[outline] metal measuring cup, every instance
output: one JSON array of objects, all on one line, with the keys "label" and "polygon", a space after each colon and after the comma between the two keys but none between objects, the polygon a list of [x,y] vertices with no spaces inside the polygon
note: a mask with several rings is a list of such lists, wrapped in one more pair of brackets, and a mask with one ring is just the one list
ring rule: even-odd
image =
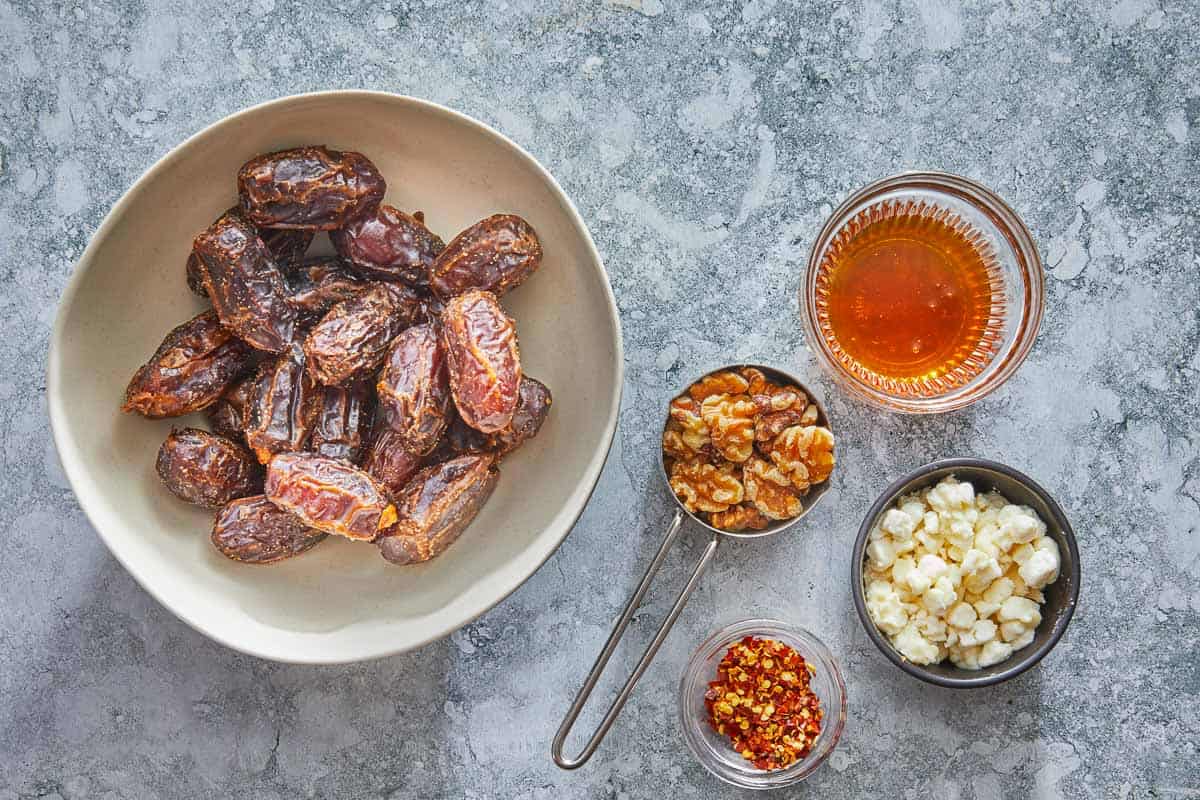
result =
[{"label": "metal measuring cup", "polygon": [[[829,480],[813,486],[801,497],[802,509],[799,515],[789,520],[774,521],[765,529],[758,531],[732,532],[715,528],[687,510],[680,499],[670,488],[665,461],[659,456],[660,475],[677,507],[664,539],[641,581],[621,613],[579,693],[570,707],[553,740],[552,755],[556,764],[563,769],[576,769],[589,760],[615,721],[638,681],[653,659],[713,558],[723,537],[738,540],[759,538],[779,533],[794,526],[813,508],[829,487]],[[671,609],[597,728],[577,757],[568,759],[563,752],[566,739],[677,537],[685,518],[709,532],[711,537],[700,558]],[[778,384],[798,387],[818,410],[816,425],[830,427],[824,406],[814,393],[801,381],[789,372],[777,368],[754,364],[735,364],[708,372],[685,384],[684,389],[672,396],[678,397],[696,382],[712,374],[749,368],[757,369]],[[663,425],[664,432],[669,418],[669,402]]]}]

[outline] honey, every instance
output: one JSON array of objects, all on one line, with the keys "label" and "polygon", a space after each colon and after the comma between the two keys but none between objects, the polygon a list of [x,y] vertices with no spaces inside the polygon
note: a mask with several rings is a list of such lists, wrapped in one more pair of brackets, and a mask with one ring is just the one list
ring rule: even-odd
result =
[{"label": "honey", "polygon": [[870,206],[847,222],[832,240],[821,261],[816,278],[817,322],[829,348],[845,368],[866,382],[893,393],[917,397],[938,395],[966,384],[983,371],[999,349],[1005,309],[1000,267],[990,242],[957,214],[920,201],[886,201]]}]

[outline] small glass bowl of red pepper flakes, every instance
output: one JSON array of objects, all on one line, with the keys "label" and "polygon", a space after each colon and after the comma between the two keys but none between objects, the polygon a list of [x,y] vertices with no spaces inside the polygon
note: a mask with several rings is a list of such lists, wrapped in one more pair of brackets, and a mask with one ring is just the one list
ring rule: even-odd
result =
[{"label": "small glass bowl of red pepper flakes", "polygon": [[845,685],[839,668],[828,648],[811,632],[778,620],[750,619],[720,629],[699,646],[686,667],[680,686],[680,716],[686,742],[703,766],[720,779],[737,786],[760,789],[788,786],[806,778],[834,751],[844,728],[846,717]]}]

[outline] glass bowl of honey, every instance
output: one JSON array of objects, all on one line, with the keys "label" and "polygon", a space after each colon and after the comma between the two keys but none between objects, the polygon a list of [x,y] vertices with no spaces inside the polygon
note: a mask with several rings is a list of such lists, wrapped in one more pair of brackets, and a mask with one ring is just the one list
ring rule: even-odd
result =
[{"label": "glass bowl of honey", "polygon": [[851,394],[880,408],[911,413],[938,413],[965,407],[1002,385],[1016,370],[1034,344],[1043,311],[1044,273],[1032,236],[1016,212],[991,190],[969,179],[942,172],[910,172],[879,180],[853,194],[832,213],[814,243],[800,292],[800,305],[807,338],[819,362]]}]

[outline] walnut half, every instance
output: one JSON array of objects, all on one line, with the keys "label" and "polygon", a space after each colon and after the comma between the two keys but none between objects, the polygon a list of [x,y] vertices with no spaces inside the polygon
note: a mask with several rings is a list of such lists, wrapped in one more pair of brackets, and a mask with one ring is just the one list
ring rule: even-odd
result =
[{"label": "walnut half", "polygon": [[723,457],[732,462],[743,462],[752,455],[754,442],[754,420],[756,413],[756,405],[745,396],[735,396],[726,394],[708,396],[701,405],[701,417],[708,429],[714,446]]},{"label": "walnut half", "polygon": [[723,470],[711,464],[702,462],[677,462],[673,465],[669,482],[672,489],[683,502],[686,509],[693,514],[700,512],[722,512],[743,500],[744,492],[742,484],[731,470]]},{"label": "walnut half", "polygon": [[770,520],[761,513],[754,507],[743,504],[730,507],[727,511],[710,513],[709,519],[712,526],[722,530],[735,532],[749,530],[763,530],[770,524]]},{"label": "walnut half", "polygon": [[743,469],[743,480],[746,498],[760,512],[767,518],[775,520],[786,520],[798,516],[802,510],[802,503],[792,486],[791,478],[774,464],[756,457],[747,461]]},{"label": "walnut half", "polygon": [[710,436],[707,426],[701,417],[701,408],[700,403],[688,397],[677,397],[671,403],[669,409],[670,423],[668,427],[673,427],[678,431],[680,443],[686,448],[694,453],[699,453],[710,444]]},{"label": "walnut half", "polygon": [[802,491],[806,490],[813,484],[822,482],[828,478],[835,463],[833,434],[825,427],[796,425],[785,429],[773,440],[770,450],[771,460],[789,477],[796,488]]},{"label": "walnut half", "polygon": [[712,374],[704,377],[689,387],[688,392],[692,399],[698,402],[702,402],[708,397],[718,394],[727,394],[736,395],[746,393],[749,385],[747,379],[733,372],[726,371]]}]

